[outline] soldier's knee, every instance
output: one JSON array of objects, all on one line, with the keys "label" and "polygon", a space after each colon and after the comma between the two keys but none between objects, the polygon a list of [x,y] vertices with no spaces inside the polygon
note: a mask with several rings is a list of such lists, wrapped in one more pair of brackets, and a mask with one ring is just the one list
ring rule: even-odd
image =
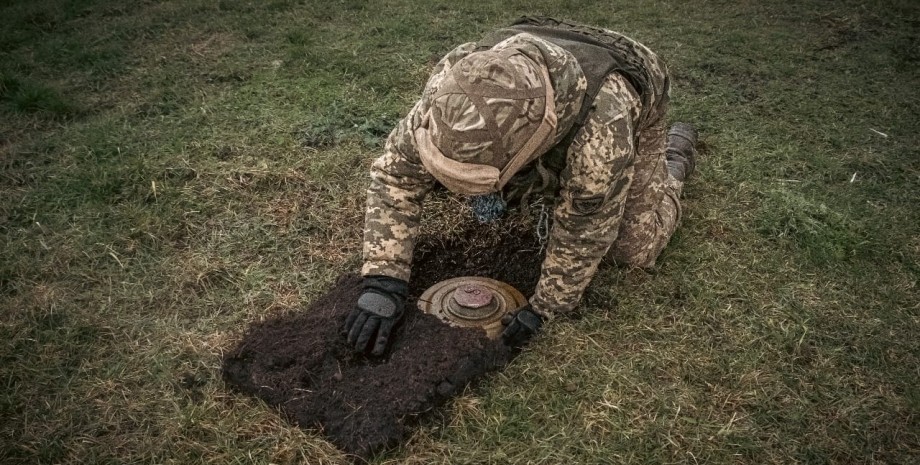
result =
[{"label": "soldier's knee", "polygon": [[655,266],[658,254],[652,254],[653,250],[647,247],[635,248],[622,246],[618,247],[614,246],[608,252],[606,256],[607,261],[611,262],[618,266],[633,268],[638,268],[647,269]]}]

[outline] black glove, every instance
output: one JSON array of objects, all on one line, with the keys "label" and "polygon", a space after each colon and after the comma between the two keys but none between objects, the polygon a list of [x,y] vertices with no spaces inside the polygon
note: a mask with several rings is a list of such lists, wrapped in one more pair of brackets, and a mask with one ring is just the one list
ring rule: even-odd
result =
[{"label": "black glove", "polygon": [[502,333],[502,337],[505,344],[514,347],[520,346],[528,340],[539,331],[543,323],[543,317],[533,311],[529,304],[512,314],[505,315],[501,322],[507,326]]},{"label": "black glove", "polygon": [[373,348],[371,354],[377,356],[382,355],[387,348],[391,331],[403,315],[408,288],[408,283],[403,280],[381,275],[382,276],[366,276],[363,281],[364,290],[357,302],[356,307],[347,317],[344,329],[349,344],[353,344],[356,352],[365,352],[370,341],[374,341]]}]

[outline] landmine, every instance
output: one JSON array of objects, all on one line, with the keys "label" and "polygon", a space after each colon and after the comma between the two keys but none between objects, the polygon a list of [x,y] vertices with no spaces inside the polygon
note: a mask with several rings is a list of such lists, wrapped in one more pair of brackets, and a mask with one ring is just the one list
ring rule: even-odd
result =
[{"label": "landmine", "polygon": [[[224,378],[232,388],[257,397],[280,409],[285,417],[299,426],[317,431],[355,460],[363,460],[404,440],[420,422],[440,416],[440,406],[491,371],[503,368],[515,354],[499,339],[501,316],[523,303],[523,295],[515,289],[532,290],[539,278],[540,246],[531,231],[503,231],[497,235],[473,229],[460,235],[461,239],[423,239],[417,244],[406,314],[394,335],[392,347],[381,360],[355,354],[340,332],[361,291],[361,277],[344,274],[330,290],[307,307],[255,323],[223,361]],[[420,308],[440,299],[439,310],[426,314]],[[486,331],[472,326],[488,326]],[[470,276],[489,276],[485,280]]]},{"label": "landmine", "polygon": [[523,294],[511,285],[492,279],[480,277],[458,277],[439,282],[426,290],[418,299],[418,307],[424,313],[434,315],[447,324],[458,327],[481,328],[491,340],[499,337],[503,328],[501,321],[502,317],[525,305],[527,301]]}]

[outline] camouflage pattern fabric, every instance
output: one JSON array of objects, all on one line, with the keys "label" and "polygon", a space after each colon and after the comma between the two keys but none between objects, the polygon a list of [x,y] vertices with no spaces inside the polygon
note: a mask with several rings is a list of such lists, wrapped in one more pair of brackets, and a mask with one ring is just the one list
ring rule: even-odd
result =
[{"label": "camouflage pattern fabric", "polygon": [[[633,87],[623,76],[613,73],[605,79],[584,124],[576,129],[574,139],[565,152],[565,168],[557,173],[560,185],[540,280],[530,300],[535,311],[548,318],[571,311],[577,305],[604,255],[630,266],[651,266],[675,229],[680,217],[679,199],[681,184],[668,176],[664,156],[666,137],[664,116],[667,106],[667,94],[654,96],[655,107],[643,109],[642,100]],[[437,90],[447,64],[451,65],[477,48],[475,42],[458,46],[437,64],[422,97],[388,137],[384,154],[372,164],[365,222],[363,275],[387,275],[408,281],[423,199],[436,182],[421,164],[413,133],[431,106],[430,98]],[[539,64],[547,66],[554,89],[558,126],[554,142],[563,141],[575,124],[586,88],[585,78],[575,58],[562,48],[531,34],[518,34],[499,43],[493,48],[518,47]],[[661,64],[652,72],[666,76],[666,71]]]},{"label": "camouflage pattern fabric", "polygon": [[[385,275],[409,281],[414,246],[418,233],[422,201],[435,183],[435,179],[422,165],[413,132],[422,122],[432,105],[432,97],[436,95],[446,77],[447,69],[477,49],[477,43],[472,42],[458,46],[439,61],[426,85],[421,98],[390,134],[385,145],[384,154],[374,162],[371,168],[366,207],[362,275]],[[538,64],[547,67],[555,94],[554,100],[558,121],[554,143],[558,143],[573,126],[579,110],[587,83],[574,57],[561,48],[529,34],[519,34],[497,44],[493,49],[518,48]]]},{"label": "camouflage pattern fabric", "polygon": [[641,174],[632,185],[626,201],[626,206],[618,237],[607,257],[617,263],[643,268],[654,267],[658,255],[662,252],[679,223],[681,216],[680,196],[682,191],[683,183],[670,175],[666,165],[665,152],[667,137],[667,128],[663,117],[640,133],[637,158],[634,164],[634,171]]},{"label": "camouflage pattern fabric", "polygon": [[[542,84],[542,71],[531,58],[512,49],[501,52],[485,51],[467,55],[457,62],[434,95],[431,100],[432,113],[430,124],[431,137],[436,146],[453,160],[469,163],[485,164],[501,169],[509,162],[509,156],[518,152],[540,124],[544,110],[546,91]],[[465,87],[449,80],[458,79],[458,75],[464,78]],[[489,115],[481,113],[480,106],[487,107]],[[465,90],[474,91],[476,95],[469,95]],[[507,95],[515,92],[522,95]]]}]

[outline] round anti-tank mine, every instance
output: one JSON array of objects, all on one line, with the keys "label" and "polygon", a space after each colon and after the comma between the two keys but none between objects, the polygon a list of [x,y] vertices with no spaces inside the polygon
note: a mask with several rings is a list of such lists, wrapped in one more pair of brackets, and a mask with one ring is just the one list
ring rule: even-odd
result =
[{"label": "round anti-tank mine", "polygon": [[523,294],[513,287],[500,281],[481,277],[458,277],[439,282],[426,290],[418,300],[418,305],[422,312],[434,315],[449,325],[461,327],[481,327],[491,339],[497,338],[502,332],[501,320],[503,316],[516,310],[527,303]]}]

